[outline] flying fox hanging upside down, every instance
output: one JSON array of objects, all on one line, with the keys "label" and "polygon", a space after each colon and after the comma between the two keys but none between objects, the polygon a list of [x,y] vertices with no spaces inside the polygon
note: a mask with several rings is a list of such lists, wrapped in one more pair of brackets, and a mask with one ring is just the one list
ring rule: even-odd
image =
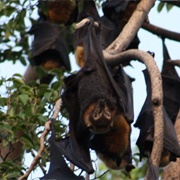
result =
[{"label": "flying fox hanging upside down", "polygon": [[83,42],[85,57],[85,63],[82,69],[78,73],[68,76],[64,81],[65,85],[65,89],[62,95],[63,103],[67,110],[68,111],[70,120],[69,129],[70,136],[64,138],[56,143],[59,149],[65,157],[77,166],[89,173],[93,173],[93,169],[90,157],[89,150],[91,148],[95,150],[97,154],[108,167],[112,169],[119,169],[126,168],[129,172],[133,167],[132,162],[130,142],[131,124],[133,120],[133,106],[131,82],[121,66],[113,68],[107,66],[104,60],[101,47],[99,45],[98,36],[99,30],[96,26],[95,28],[93,19],[91,17],[90,22],[80,29],[78,29],[76,33],[80,33],[85,32]]},{"label": "flying fox hanging upside down", "polygon": [[[144,74],[147,86],[147,96],[144,104],[139,115],[134,127],[138,127],[140,129],[140,133],[138,139],[136,143],[140,151],[140,158],[145,157],[150,158],[151,153],[154,139],[154,124],[152,108],[151,95],[151,89],[150,78],[148,73],[147,70],[142,71]],[[166,166],[172,161],[176,161],[176,157],[180,157],[180,147],[178,142],[176,133],[174,128],[173,121],[169,118],[169,114],[166,112],[167,104],[163,104],[164,124],[164,131],[163,146],[163,150],[161,155],[160,164],[159,166],[162,167]],[[153,167],[150,161],[149,161],[148,165],[152,172],[153,173],[149,173],[149,179],[155,179],[159,176],[158,175],[157,167]],[[171,107],[171,103],[173,104],[172,100],[170,104]],[[165,80],[165,77],[163,77],[163,80]],[[166,88],[170,88],[167,85]],[[164,88],[163,91],[165,91]]]}]

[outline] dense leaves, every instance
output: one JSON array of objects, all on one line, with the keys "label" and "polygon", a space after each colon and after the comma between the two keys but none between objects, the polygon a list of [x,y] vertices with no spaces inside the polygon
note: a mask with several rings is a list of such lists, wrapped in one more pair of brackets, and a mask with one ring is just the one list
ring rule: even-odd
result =
[{"label": "dense leaves", "polygon": [[[29,152],[33,150],[31,149],[38,150],[39,148],[39,141],[38,134],[41,134],[43,127],[45,123],[52,114],[55,102],[59,99],[60,92],[63,85],[62,85],[61,81],[55,81],[49,86],[45,84],[41,84],[37,82],[32,82],[31,86],[24,84],[23,77],[19,74],[15,74],[10,78],[6,79],[2,79],[1,88],[5,90],[5,95],[0,97],[0,133],[1,146],[8,146],[8,148],[11,144],[13,149],[13,143],[19,142],[23,145],[23,149]],[[17,177],[17,174],[23,170],[23,166],[20,166],[21,162],[17,163],[20,165],[16,166],[17,162],[6,161],[5,162],[6,158],[4,158],[4,162],[0,165],[0,171],[2,168],[2,173],[0,173],[0,177],[6,179],[13,177]],[[58,121],[57,124],[59,133],[64,132],[65,127],[61,121]],[[48,151],[44,151],[46,152],[42,158],[45,164],[48,155]],[[3,170],[5,167],[6,171]],[[9,162],[11,164],[6,164]],[[17,132],[21,132],[20,134]]]}]

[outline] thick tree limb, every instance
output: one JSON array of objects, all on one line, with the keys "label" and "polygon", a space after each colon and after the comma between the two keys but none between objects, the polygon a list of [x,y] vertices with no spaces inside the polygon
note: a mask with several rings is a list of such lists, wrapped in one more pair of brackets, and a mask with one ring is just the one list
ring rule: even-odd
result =
[{"label": "thick tree limb", "polygon": [[145,23],[143,23],[142,28],[158,36],[164,37],[172,40],[177,41],[179,42],[180,40],[180,33],[175,32],[164,29],[151,24]]},{"label": "thick tree limb", "polygon": [[114,42],[109,45],[106,49],[109,53],[114,54],[124,51],[129,45],[135,36],[142,24],[146,18],[151,8],[154,6],[155,0],[141,0],[136,9],[132,15],[128,22],[124,27],[120,35],[116,38]]},{"label": "thick tree limb", "polygon": [[[30,166],[30,167],[26,173],[17,180],[23,180],[27,179],[29,175],[34,168],[37,164],[41,158],[41,155],[44,149],[44,144],[46,135],[48,134],[51,129],[51,125],[52,121],[49,120],[49,121],[45,123],[45,128],[40,138],[40,147],[37,154],[33,160]],[[60,110],[62,101],[60,98],[56,103],[55,108],[55,110],[52,118],[55,119],[58,117],[58,114]]]},{"label": "thick tree limb", "polygon": [[159,166],[160,159],[163,146],[163,139],[164,133],[163,129],[164,129],[163,113],[162,108],[163,100],[162,82],[161,75],[154,60],[150,54],[140,50],[128,50],[119,54],[113,55],[108,54],[105,50],[104,53],[105,59],[107,59],[109,64],[113,66],[116,65],[124,60],[127,61],[133,60],[137,60],[142,62],[145,63],[145,64],[150,75],[151,82],[152,88],[152,100],[153,106],[154,122],[155,126],[154,131],[154,140],[153,147],[151,155],[151,160],[153,165],[155,166]]}]

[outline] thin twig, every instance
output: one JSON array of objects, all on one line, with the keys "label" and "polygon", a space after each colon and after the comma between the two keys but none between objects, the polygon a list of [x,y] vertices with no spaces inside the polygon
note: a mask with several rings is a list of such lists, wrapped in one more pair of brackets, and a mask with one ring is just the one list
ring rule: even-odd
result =
[{"label": "thin twig", "polygon": [[180,67],[180,60],[172,60],[168,62],[176,66]]},{"label": "thin twig", "polygon": [[177,41],[179,42],[180,40],[180,33],[175,32],[167,30],[151,24],[145,23],[143,23],[142,28],[158,36],[164,37],[172,40]]},{"label": "thin twig", "polygon": [[[43,163],[39,163],[39,167],[40,167],[44,175],[46,174],[46,171],[42,164]],[[34,150],[31,150],[31,154],[33,157],[34,159],[36,155],[35,154],[33,151]]]},{"label": "thin twig", "polygon": [[[29,175],[34,168],[38,163],[41,158],[41,155],[44,149],[44,144],[46,135],[48,134],[51,129],[51,123],[53,122],[49,121],[45,123],[45,128],[40,138],[40,147],[37,154],[33,160],[29,168],[25,174],[18,179],[18,180],[22,180],[27,179]],[[60,111],[62,100],[60,99],[56,102],[55,106],[55,110],[53,115],[53,119],[56,119],[58,116],[59,111]]]}]

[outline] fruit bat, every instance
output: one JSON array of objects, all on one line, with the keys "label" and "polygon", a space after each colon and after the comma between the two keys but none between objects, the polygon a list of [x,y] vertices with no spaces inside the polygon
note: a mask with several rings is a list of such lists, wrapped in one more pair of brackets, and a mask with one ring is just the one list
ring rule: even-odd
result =
[{"label": "fruit bat", "polygon": [[[152,108],[151,95],[151,87],[150,78],[148,73],[147,70],[142,71],[144,74],[147,87],[147,96],[144,104],[141,110],[136,122],[134,126],[139,128],[140,129],[140,133],[138,139],[136,143],[140,151],[140,159],[143,157],[148,157],[149,159],[152,150],[154,134],[154,124]],[[161,156],[160,165],[162,167],[167,165],[171,161],[175,161],[177,157],[180,157],[180,147],[178,142],[176,133],[172,122],[163,105],[164,123],[164,134],[163,147],[163,151]],[[155,167],[148,167],[152,170],[156,168]],[[154,178],[153,174],[150,174],[151,179],[153,176]],[[154,172],[155,175],[157,175],[157,172]],[[149,163],[149,166],[153,164]]]},{"label": "fruit bat", "polygon": [[[85,63],[82,69],[81,69],[76,73],[64,79],[65,87],[62,97],[63,103],[69,114],[70,123],[69,124],[69,131],[70,135],[66,137],[57,143],[58,148],[67,159],[77,166],[89,173],[93,173],[93,167],[90,159],[89,148],[99,149],[100,144],[96,140],[96,136],[106,134],[103,138],[108,139],[108,132],[112,132],[112,134],[117,140],[118,145],[122,143],[121,149],[116,150],[121,152],[113,153],[119,155],[117,157],[110,158],[105,154],[101,153],[105,158],[108,157],[110,161],[114,161],[116,166],[122,166],[122,161],[127,161],[123,167],[126,167],[131,161],[129,136],[131,132],[130,124],[132,123],[134,117],[132,95],[132,90],[129,81],[129,79],[121,67],[118,71],[112,70],[107,66],[104,60],[101,47],[99,44],[99,31],[95,25],[94,27],[94,22],[92,18],[90,18],[90,22],[76,31],[85,31],[83,43],[85,55]],[[118,129],[116,133],[114,129]],[[122,134],[122,138],[118,136]],[[125,156],[129,155],[129,159]],[[104,143],[106,143],[105,139]]]},{"label": "fruit bat", "polygon": [[76,5],[76,0],[61,0],[45,1],[41,1],[39,0],[38,5],[38,12],[41,18],[42,20],[42,18],[47,21],[52,23],[61,24],[70,24],[75,20],[76,16],[76,10],[77,12]]},{"label": "fruit bat", "polygon": [[171,59],[168,52],[167,48],[165,44],[164,39],[162,39],[163,51],[163,55],[164,59],[162,69],[161,75],[162,73],[163,86],[163,90],[164,96],[163,100],[165,109],[166,109],[167,113],[174,124],[179,110],[180,108],[180,78],[173,64],[170,63]]},{"label": "fruit bat", "polygon": [[32,44],[32,48],[31,53],[32,53],[32,57],[31,61],[33,65],[42,65],[44,69],[48,70],[59,67],[62,69],[66,70],[70,70],[71,69],[70,64],[66,42],[65,42],[63,29],[59,26],[48,22],[44,22],[40,22],[32,27],[29,32],[30,34],[34,35],[34,40]]},{"label": "fruit bat", "polygon": [[50,166],[48,172],[45,176],[41,177],[40,180],[54,179],[73,180],[81,180],[85,179],[81,176],[76,176],[70,169],[64,159],[61,153],[58,149],[58,148],[55,144],[56,141],[55,136],[55,131],[53,127],[54,122],[53,124],[52,122],[52,132],[51,136],[49,140],[50,148]]},{"label": "fruit bat", "polygon": [[[120,1],[114,0],[107,0],[102,4],[102,8],[104,15],[105,16],[101,17],[102,27],[102,43],[105,48],[111,44],[117,37],[119,35],[131,16],[134,11],[135,10],[138,3],[138,1],[126,1],[118,0]],[[139,37],[138,39],[137,33],[134,38],[130,44],[127,49],[137,49],[140,42]],[[129,62],[125,62],[127,63],[123,63],[124,66],[129,65]],[[109,28],[107,25],[106,25],[109,20],[111,23],[112,24],[108,23]]]},{"label": "fruit bat", "polygon": [[[99,21],[100,19],[100,17],[97,10],[94,0],[83,0],[78,3],[79,9],[79,13],[77,19],[78,23],[79,22],[85,18],[90,17],[92,17],[94,20]],[[77,65],[82,68],[83,67],[85,62],[84,55],[83,39],[85,35],[86,31],[85,32],[81,31],[77,31],[79,32],[75,33],[74,42],[75,40],[74,48],[74,52]]]},{"label": "fruit bat", "polygon": [[[104,162],[106,166],[112,169],[116,170],[124,168],[129,172],[135,167],[132,164],[132,157],[131,153],[130,136],[131,128],[128,123],[126,118],[121,114],[117,114],[113,119],[113,125],[111,129],[107,133],[101,134],[92,134],[90,140],[90,147],[95,150],[99,158]],[[121,65],[119,67],[115,72],[114,68],[115,73],[111,71],[112,74],[114,79],[118,84],[120,89],[124,90],[124,94],[125,96],[125,91],[128,90],[128,95],[131,97],[126,97],[127,103],[129,98],[130,99],[132,100],[132,88],[131,83],[129,78],[125,73]],[[128,106],[132,108],[132,101],[129,101],[129,105]]]},{"label": "fruit bat", "polygon": [[106,0],[102,5],[102,10],[103,8],[104,15],[110,19],[113,13],[117,13],[124,12],[126,9],[129,3],[129,1],[125,1],[121,0],[117,1],[118,0]]}]

